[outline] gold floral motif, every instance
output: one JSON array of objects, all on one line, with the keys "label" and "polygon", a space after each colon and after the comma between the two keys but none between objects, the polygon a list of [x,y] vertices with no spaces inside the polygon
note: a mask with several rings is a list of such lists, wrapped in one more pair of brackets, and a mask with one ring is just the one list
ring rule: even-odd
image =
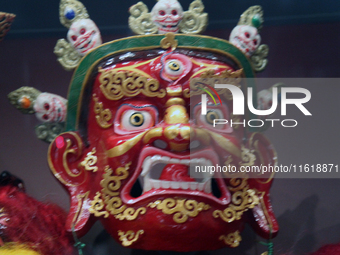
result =
[{"label": "gold floral motif", "polygon": [[189,9],[189,10],[183,13],[183,18],[180,24],[179,23],[179,28],[180,32],[190,34],[196,34],[200,33],[204,31],[208,24],[208,17],[207,13],[203,12],[204,10],[204,6],[201,0],[195,0],[190,4]]},{"label": "gold floral motif", "polygon": [[[83,4],[79,1],[75,0],[61,0],[59,8],[59,15],[60,23],[66,27],[67,28],[69,28],[73,22],[79,19],[85,19],[89,18],[89,16],[86,9]],[[67,19],[65,16],[65,8],[68,8],[74,10],[75,13],[75,17],[71,20]]]},{"label": "gold floral motif", "polygon": [[258,48],[251,57],[251,60],[253,68],[256,72],[260,72],[264,70],[266,67],[268,63],[267,57],[269,52],[269,48],[267,45],[263,44],[258,47]]},{"label": "gold floral motif", "polygon": [[100,198],[101,196],[100,192],[97,192],[95,198],[94,196],[94,200],[91,201],[91,207],[89,208],[89,212],[95,216],[97,217],[104,216],[104,218],[107,218],[109,215],[110,214],[106,211],[101,211],[104,209],[105,205],[102,199]]},{"label": "gold floral motif", "polygon": [[155,34],[158,32],[158,28],[154,22],[152,20],[151,13],[149,13],[148,7],[142,2],[138,2],[138,3],[134,5],[129,8],[130,16],[128,21],[130,29],[136,34],[141,34],[139,35],[148,34]]},{"label": "gold floral motif", "polygon": [[[236,86],[241,89],[241,83],[240,85],[241,80],[240,76],[236,78],[217,76],[219,77],[209,77],[211,74],[212,74],[211,70],[207,72],[209,73],[205,73],[201,74],[207,76],[208,78],[194,78],[190,80],[190,91],[188,91],[184,90],[184,95],[185,97],[189,97],[199,95],[205,93],[203,89],[205,89],[210,90],[209,86],[214,88],[216,83],[217,84],[231,84]],[[218,94],[222,95],[228,100],[232,100],[232,94],[229,89],[225,88],[215,88],[215,89]],[[228,73],[230,71],[225,71],[224,74]]]},{"label": "gold floral motif", "polygon": [[[263,14],[262,7],[258,5],[257,5],[249,7],[243,14],[242,14],[238,23],[238,25],[245,25],[254,26],[258,29],[259,31],[262,27],[263,22]],[[254,24],[254,19],[257,19],[258,24],[258,26],[255,26],[256,24]]]},{"label": "gold floral motif", "polygon": [[239,246],[240,243],[242,239],[238,230],[236,232],[228,234],[227,236],[223,235],[220,236],[219,239],[220,240],[224,241],[227,245],[234,248],[238,246]]},{"label": "gold floral motif", "polygon": [[256,157],[254,153],[254,150],[252,150],[243,146],[242,146],[241,150],[241,154],[242,162],[240,164],[244,166],[250,166],[254,165],[255,161],[256,161]]},{"label": "gold floral motif", "polygon": [[233,71],[229,70],[225,70],[220,73],[221,74],[217,74],[216,75],[215,70],[209,70],[205,72],[203,72],[200,76],[200,78],[229,78],[236,79],[232,81],[236,81],[238,84],[243,74],[243,69],[238,69],[240,70]]},{"label": "gold floral motif", "polygon": [[131,245],[133,243],[137,241],[140,235],[144,234],[144,230],[139,230],[135,233],[134,231],[130,230],[125,233],[123,233],[125,232],[120,230],[118,231],[119,239],[122,243],[122,245],[126,247]]},{"label": "gold floral motif", "polygon": [[156,97],[161,98],[165,97],[166,93],[165,89],[161,89],[159,82],[155,79],[149,79],[135,72],[123,71],[118,71],[114,69],[109,70],[105,70],[100,68],[99,71],[101,73],[99,78],[100,84],[100,88],[103,93],[107,99],[112,100],[118,100],[125,96],[128,97],[133,97],[138,95],[141,93],[148,97]]},{"label": "gold floral motif", "polygon": [[99,125],[103,128],[108,128],[113,125],[113,124],[108,122],[112,119],[112,114],[110,110],[108,109],[103,110],[103,103],[98,101],[98,96],[97,98],[96,94],[93,94],[93,99],[95,103],[94,107],[94,111],[96,115],[96,120]]},{"label": "gold floral motif", "polygon": [[82,58],[82,57],[72,45],[64,39],[59,39],[56,44],[54,48],[54,52],[58,58],[57,59],[58,61],[61,65],[66,71],[70,71],[76,68]]},{"label": "gold floral motif", "polygon": [[[37,98],[41,93],[42,92],[32,87],[22,86],[24,87],[22,87],[11,92],[7,96],[10,101],[11,104],[23,113],[26,114],[31,114],[35,113],[33,106]],[[29,105],[25,107],[23,107],[22,102],[23,98],[29,101]]]},{"label": "gold floral motif", "polygon": [[177,45],[178,47],[178,42],[179,41],[175,40],[175,34],[171,33],[167,33],[165,37],[161,40],[161,46],[163,49],[167,49],[171,48],[172,50],[176,49]]},{"label": "gold floral motif", "polygon": [[219,210],[215,210],[213,213],[213,217],[217,218],[221,217],[223,221],[230,223],[236,220],[240,220],[244,212],[255,207],[259,202],[259,199],[257,195],[254,190],[250,189],[249,190],[249,186],[247,186],[242,190],[236,191],[236,192],[232,194],[231,204],[225,209],[223,211]]},{"label": "gold floral motif", "polygon": [[108,166],[106,166],[104,176],[103,174],[103,179],[100,184],[103,188],[102,193],[104,197],[104,202],[106,205],[105,209],[112,215],[114,215],[116,219],[123,220],[135,220],[139,214],[145,214],[146,210],[143,206],[137,209],[127,207],[125,204],[124,206],[120,197],[119,198],[120,193],[119,190],[121,186],[121,181],[126,179],[129,174],[128,169],[132,162],[125,164],[125,167],[120,167],[116,169],[115,174],[117,175],[113,175],[113,170]]},{"label": "gold floral motif", "polygon": [[87,153],[87,155],[84,160],[80,163],[80,166],[84,167],[86,171],[90,171],[97,172],[98,168],[98,167],[94,165],[97,163],[97,156],[93,155],[96,153],[96,148],[93,148],[91,152]]},{"label": "gold floral motif", "polygon": [[174,214],[173,219],[176,223],[183,223],[187,221],[189,217],[196,217],[201,211],[210,209],[210,205],[206,204],[202,202],[198,203],[197,201],[193,200],[180,199],[176,198],[175,199],[171,198],[168,198],[163,200],[158,200],[149,204],[148,207],[153,208],[160,210],[165,214],[170,215]]}]

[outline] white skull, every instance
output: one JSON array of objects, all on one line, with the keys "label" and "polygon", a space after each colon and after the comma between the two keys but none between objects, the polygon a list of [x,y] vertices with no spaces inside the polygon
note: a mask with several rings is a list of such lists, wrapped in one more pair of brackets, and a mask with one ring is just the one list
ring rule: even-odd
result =
[{"label": "white skull", "polygon": [[257,28],[247,25],[238,25],[231,32],[229,41],[238,48],[249,57],[252,55],[259,46],[261,41],[261,38],[258,32]]},{"label": "white skull", "polygon": [[81,56],[84,56],[89,50],[94,48],[102,44],[102,41],[100,32],[98,28],[94,22],[90,19],[81,19],[72,23],[68,32],[67,37],[67,38],[72,45],[78,52]]},{"label": "white skull", "polygon": [[170,32],[177,33],[179,29],[179,24],[183,17],[183,11],[182,7],[178,1],[176,0],[159,0],[153,8],[151,12],[152,17],[152,21],[158,26],[158,32],[161,34],[168,33]]},{"label": "white skull", "polygon": [[272,104],[272,92],[270,90],[264,89],[266,90],[261,90],[257,95],[257,109],[260,110],[267,110],[271,108]]},{"label": "white skull", "polygon": [[35,114],[38,119],[43,122],[64,122],[66,117],[67,104],[67,100],[57,95],[49,93],[41,93],[37,98],[34,104],[34,109],[36,113]]}]

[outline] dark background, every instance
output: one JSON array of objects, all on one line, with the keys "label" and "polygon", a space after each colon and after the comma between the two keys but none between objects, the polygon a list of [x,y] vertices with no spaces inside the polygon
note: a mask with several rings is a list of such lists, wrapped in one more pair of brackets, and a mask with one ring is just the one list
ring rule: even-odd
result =
[{"label": "dark background", "polygon": [[[64,71],[57,61],[53,49],[58,39],[66,37],[67,30],[59,22],[59,1],[55,0],[44,1],[2,0],[0,4],[0,11],[11,12],[17,15],[10,32],[0,44],[0,171],[7,170],[18,176],[24,180],[29,194],[40,200],[55,202],[68,210],[69,204],[68,196],[48,169],[46,156],[48,145],[35,137],[34,128],[38,123],[35,117],[22,114],[9,104],[7,97],[8,93],[22,86],[32,86],[43,92],[48,92],[67,97],[67,89],[73,73]],[[212,0],[203,2],[210,17],[210,24],[205,34],[228,39],[231,30],[236,24],[241,13],[252,5],[261,4],[265,13],[265,23],[261,33],[262,42],[270,46],[268,67],[258,77],[301,78],[338,78],[340,74],[340,2],[333,0],[322,1],[310,0],[234,1]],[[281,228],[279,235],[274,241],[276,254],[307,254],[328,243],[340,242],[340,179],[300,179],[275,179],[271,190],[272,204]],[[314,116],[307,118],[296,112],[292,112],[290,118],[299,118],[299,127],[292,129],[274,128],[265,132],[276,148],[280,164],[287,165],[292,164],[340,163],[339,135],[340,89],[333,80],[332,84],[325,81],[323,86],[317,85],[303,86],[311,90],[312,98],[307,107]],[[91,17],[98,25],[103,35],[103,42],[131,35],[127,25],[128,7],[137,2],[132,0],[121,1],[87,0],[83,2]],[[152,252],[133,251],[121,247],[102,232],[102,227],[98,223],[82,240],[87,243],[88,250],[93,248],[93,254],[155,254]],[[242,234],[243,241],[239,248],[199,253],[203,254],[242,254],[257,255],[264,251],[264,247],[256,242],[256,235],[248,227]],[[184,11],[189,7],[190,0],[181,1]],[[151,9],[155,1],[144,1]]]}]

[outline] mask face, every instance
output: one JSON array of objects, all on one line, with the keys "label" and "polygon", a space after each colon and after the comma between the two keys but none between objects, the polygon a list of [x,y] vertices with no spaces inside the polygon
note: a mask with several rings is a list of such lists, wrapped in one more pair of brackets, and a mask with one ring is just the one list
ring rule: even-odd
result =
[{"label": "mask face", "polygon": [[81,19],[72,23],[68,32],[67,37],[68,40],[81,56],[83,56],[90,50],[102,44],[102,41],[100,32],[98,28],[94,22],[90,19]]},{"label": "mask face", "polygon": [[[247,146],[241,142],[245,132],[242,126],[232,128],[229,124],[220,125],[217,129],[213,125],[215,119],[225,119],[230,121],[232,117],[232,99],[227,91],[219,91],[222,103],[214,104],[212,98],[207,101],[207,115],[201,115],[201,99],[202,91],[192,86],[193,79],[201,77],[216,77],[241,76],[242,72],[229,63],[226,58],[210,52],[180,50],[172,51],[159,51],[153,50],[146,55],[143,51],[118,55],[101,63],[93,70],[99,70],[88,82],[90,89],[84,90],[81,112],[79,116],[78,131],[65,133],[58,137],[51,145],[49,151],[49,160],[52,170],[58,179],[66,186],[71,194],[72,204],[68,222],[69,226],[74,225],[79,233],[86,231],[95,219],[100,219],[107,231],[123,246],[139,249],[185,251],[218,249],[226,246],[237,247],[241,239],[240,232],[244,226],[246,213],[255,217],[254,224],[264,236],[270,232],[268,220],[276,221],[271,212],[267,210],[269,198],[267,193],[271,184],[270,180],[249,179],[247,175],[230,175],[204,171],[198,176],[190,176],[190,169],[204,169],[211,165],[240,167],[245,162],[246,146],[252,147],[254,142],[258,140],[258,153],[268,164],[274,152],[269,149],[271,144],[260,135],[254,136]],[[260,157],[256,157],[251,164],[260,164]],[[261,222],[262,226],[256,226],[257,222]]]},{"label": "mask face", "polygon": [[35,114],[38,119],[43,122],[64,122],[66,117],[67,100],[57,95],[49,93],[42,93],[36,98],[33,109],[34,107]]},{"label": "mask face", "polygon": [[247,25],[238,25],[232,30],[229,41],[242,51],[245,54],[249,57],[253,55],[253,54],[260,45],[261,41],[261,37],[258,33],[258,31],[255,27]]},{"label": "mask face", "polygon": [[179,24],[183,17],[183,11],[182,7],[178,1],[176,0],[159,0],[153,8],[151,12],[152,17],[152,21],[158,26],[158,31],[161,35],[162,34],[170,32],[177,33],[179,29]]}]

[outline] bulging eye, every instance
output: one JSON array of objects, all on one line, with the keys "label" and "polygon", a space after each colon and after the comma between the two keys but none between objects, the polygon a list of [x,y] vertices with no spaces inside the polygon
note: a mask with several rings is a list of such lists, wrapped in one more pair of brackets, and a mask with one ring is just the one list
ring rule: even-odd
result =
[{"label": "bulging eye", "polygon": [[150,127],[154,125],[154,121],[151,115],[148,111],[147,111],[146,111],[126,110],[128,111],[124,112],[121,118],[121,126],[123,130],[129,131],[133,131],[145,129]]},{"label": "bulging eye", "polygon": [[167,62],[165,66],[165,73],[168,77],[172,79],[177,79],[182,73],[183,75],[184,67],[183,63],[178,60],[174,59],[172,59]]},{"label": "bulging eye", "polygon": [[246,38],[250,38],[250,33],[249,32],[245,32],[244,34]]},{"label": "bulging eye", "polygon": [[177,10],[172,10],[171,14],[174,16],[176,16],[178,14]]},{"label": "bulging eye", "polygon": [[257,45],[258,42],[255,38],[253,41],[254,45]]},{"label": "bulging eye", "polygon": [[78,40],[77,39],[77,36],[73,35],[72,37],[71,35],[71,39],[74,41]]},{"label": "bulging eye", "polygon": [[159,13],[160,16],[163,16],[167,13],[163,10],[160,10]]},{"label": "bulging eye", "polygon": [[221,119],[222,115],[219,110],[209,110],[205,116],[205,120],[208,124],[212,125],[214,124],[214,120],[217,119]]},{"label": "bulging eye", "polygon": [[85,28],[81,28],[80,30],[80,34],[85,34],[86,30]]}]

